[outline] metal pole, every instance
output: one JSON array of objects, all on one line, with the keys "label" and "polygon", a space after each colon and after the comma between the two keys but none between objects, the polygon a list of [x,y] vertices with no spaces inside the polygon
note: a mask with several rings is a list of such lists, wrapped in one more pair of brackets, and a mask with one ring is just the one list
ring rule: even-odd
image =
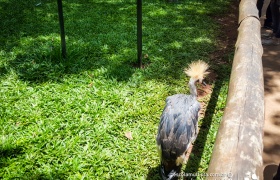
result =
[{"label": "metal pole", "polygon": [[138,60],[139,68],[143,67],[142,66],[142,0],[137,0],[137,48]]},{"label": "metal pole", "polygon": [[65,60],[66,58],[66,42],[65,38],[64,23],[63,13],[62,0],[57,0],[58,8],[59,21],[60,27],[61,36],[61,40],[62,56]]}]

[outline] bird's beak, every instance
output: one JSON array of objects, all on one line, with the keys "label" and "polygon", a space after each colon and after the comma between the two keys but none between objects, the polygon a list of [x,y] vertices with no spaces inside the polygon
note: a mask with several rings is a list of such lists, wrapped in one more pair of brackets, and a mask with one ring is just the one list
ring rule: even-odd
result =
[{"label": "bird's beak", "polygon": [[204,86],[208,86],[207,85],[203,79],[202,83]]}]

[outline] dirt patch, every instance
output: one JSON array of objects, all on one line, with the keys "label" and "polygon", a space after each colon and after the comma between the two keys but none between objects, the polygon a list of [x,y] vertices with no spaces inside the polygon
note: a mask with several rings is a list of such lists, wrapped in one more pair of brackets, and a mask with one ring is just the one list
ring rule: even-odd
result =
[{"label": "dirt patch", "polygon": [[233,1],[230,5],[229,12],[228,10],[228,15],[224,16],[220,16],[214,17],[217,21],[219,24],[221,28],[221,32],[218,37],[218,50],[214,52],[214,53],[210,55],[211,59],[216,63],[221,64],[232,63],[228,61],[226,57],[225,59],[225,55],[231,53],[234,48],[237,39],[238,31],[237,32],[238,26],[239,4],[237,1]]},{"label": "dirt patch", "polygon": [[[227,56],[233,51],[235,47],[234,47],[237,39],[238,31],[237,32],[238,26],[238,20],[239,10],[238,12],[239,5],[238,1],[232,1],[231,3],[227,14],[223,16],[218,15],[214,16],[213,17],[220,26],[221,28],[220,33],[217,40],[218,41],[217,46],[217,50],[210,54],[210,58],[211,64],[219,65],[230,64],[232,63],[232,61],[228,61],[228,57]],[[205,86],[198,86],[198,99],[201,99],[208,95],[212,93],[212,85],[216,80],[218,77],[217,73],[214,72],[216,71],[210,68],[209,72],[210,72],[205,80],[207,85]]]}]

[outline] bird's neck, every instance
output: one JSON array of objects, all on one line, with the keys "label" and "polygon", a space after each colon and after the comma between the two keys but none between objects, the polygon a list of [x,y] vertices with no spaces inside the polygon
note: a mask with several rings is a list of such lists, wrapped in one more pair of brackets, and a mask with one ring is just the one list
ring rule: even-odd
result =
[{"label": "bird's neck", "polygon": [[191,95],[195,97],[197,97],[197,90],[195,84],[196,80],[192,78],[191,78],[188,85],[190,90]]}]

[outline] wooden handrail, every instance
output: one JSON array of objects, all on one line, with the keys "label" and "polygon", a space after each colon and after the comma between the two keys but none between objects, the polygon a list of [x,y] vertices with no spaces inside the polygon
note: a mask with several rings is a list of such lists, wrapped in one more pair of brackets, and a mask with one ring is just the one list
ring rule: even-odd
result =
[{"label": "wooden handrail", "polygon": [[239,23],[238,34],[233,62],[226,107],[224,113],[219,129],[207,174],[209,175],[206,179],[218,179],[216,178],[239,180],[247,177],[250,179],[262,179],[262,167],[263,137],[264,115],[264,88],[263,75],[262,58],[263,50],[261,42],[260,31],[261,25],[258,16],[258,11],[256,7],[256,0],[241,0],[239,7]]}]

